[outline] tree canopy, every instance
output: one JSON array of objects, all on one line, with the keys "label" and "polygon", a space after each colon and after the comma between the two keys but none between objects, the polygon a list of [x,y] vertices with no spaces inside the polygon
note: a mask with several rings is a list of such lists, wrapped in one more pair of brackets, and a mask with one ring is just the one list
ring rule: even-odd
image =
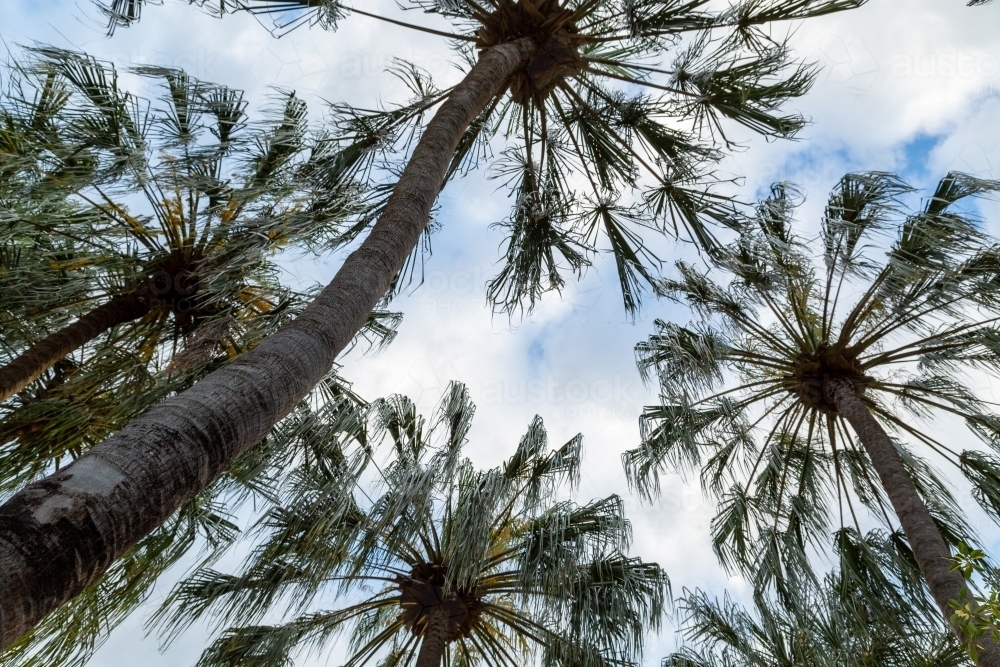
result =
[{"label": "tree canopy", "polygon": [[[225,630],[203,654],[198,665],[287,665],[296,651],[324,646],[344,628],[351,628],[346,664],[359,667],[376,658],[382,664],[450,664],[519,665],[534,655],[545,665],[629,665],[638,660],[646,633],[657,629],[667,606],[669,590],[666,574],[656,565],[626,555],[631,530],[617,495],[581,505],[560,498],[559,490],[577,479],[581,436],[552,451],[541,419],[536,416],[511,457],[500,467],[479,471],[462,454],[475,409],[464,386],[453,382],[446,391],[431,422],[424,420],[407,397],[393,396],[371,404],[364,445],[344,454],[336,465],[298,469],[286,477],[279,503],[256,524],[257,542],[237,575],[204,568],[175,587],[158,616],[169,637],[196,620],[214,618]],[[392,454],[387,464],[368,466],[379,438],[387,437]],[[435,637],[442,644],[429,662],[422,662]],[[259,624],[260,619],[277,615],[288,619],[278,624]]]},{"label": "tree canopy", "polygon": [[[649,2],[578,0],[405,0],[399,7],[444,17],[454,28],[443,31],[375,13],[335,0],[227,0],[220,2],[190,2],[217,15],[245,11],[270,20],[277,35],[308,24],[334,31],[354,14],[449,38],[463,69],[475,62],[477,52],[522,38],[532,39],[540,50],[527,66],[516,73],[466,130],[452,158],[446,180],[484,165],[508,188],[513,203],[509,215],[495,224],[508,236],[500,271],[488,284],[488,300],[500,311],[530,310],[546,291],[562,288],[566,273],[580,275],[598,251],[614,255],[625,310],[635,315],[643,294],[655,289],[661,263],[655,238],[689,239],[708,249],[716,245],[715,228],[728,225],[735,201],[712,190],[721,181],[714,168],[732,143],[726,129],[741,126],[766,137],[793,137],[807,122],[801,115],[782,110],[784,103],[807,92],[816,76],[815,66],[795,60],[786,41],[773,35],[776,23],[815,17],[862,6],[863,0],[747,0],[720,11],[707,0],[657,0]],[[347,177],[358,177],[376,197],[388,195],[427,114],[453,90],[437,88],[425,72],[401,62],[396,72],[412,90],[412,101],[381,110],[339,105],[328,150],[327,184],[335,188]],[[145,4],[142,0],[98,2],[112,29],[139,21]]]},{"label": "tree canopy", "polygon": [[[80,53],[40,47],[11,67],[0,103],[0,207],[0,274],[4,297],[0,306],[0,375],[29,358],[36,378],[22,376],[24,388],[0,405],[0,488],[15,489],[65,460],[75,458],[156,401],[179,390],[261,340],[290,319],[312,295],[283,285],[277,258],[326,251],[340,227],[362,208],[353,187],[331,192],[309,176],[310,162],[323,137],[308,126],[305,104],[291,91],[278,91],[258,120],[250,121],[241,91],[197,80],[181,70],[145,66],[132,71],[156,86],[163,96],[154,102],[127,90],[113,65]],[[125,314],[61,357],[32,357],[33,349],[103,309],[126,301]],[[399,316],[378,312],[364,334],[373,340],[390,336]]]},{"label": "tree canopy", "polygon": [[664,660],[663,667],[723,667],[753,665],[808,665],[812,667],[958,667],[972,664],[954,635],[942,628],[937,611],[921,590],[916,596],[907,595],[921,575],[911,563],[899,559],[888,535],[877,531],[861,537],[853,528],[843,529],[836,537],[833,556],[838,568],[816,580],[808,577],[798,582],[793,595],[776,597],[766,592],[754,592],[752,610],[740,606],[728,593],[720,601],[701,590],[685,591],[678,603],[682,617],[683,646]]},{"label": "tree canopy", "polygon": [[[710,259],[714,275],[686,263],[677,265],[678,277],[662,281],[663,290],[692,307],[701,319],[690,327],[658,321],[655,334],[635,348],[640,366],[660,386],[661,404],[647,408],[642,418],[643,444],[623,455],[627,474],[641,494],[651,498],[657,494],[659,475],[668,471],[697,472],[703,488],[721,503],[712,524],[713,547],[727,569],[752,573],[758,587],[783,586],[785,573],[808,561],[810,546],[821,551],[829,533],[849,527],[861,534],[872,521],[894,536],[899,529],[873,466],[829,396],[828,383],[846,379],[884,428],[899,439],[896,447],[907,472],[948,544],[975,543],[975,534],[936,464],[947,465],[967,478],[970,491],[983,510],[997,521],[997,417],[972,386],[969,373],[995,374],[1000,368],[997,344],[998,248],[983,232],[965,199],[997,191],[1000,184],[957,173],[947,175],[919,210],[908,212],[901,199],[912,190],[893,174],[871,172],[846,175],[830,195],[816,241],[794,231],[792,224],[800,194],[791,184],[778,184],[743,225],[738,239]],[[939,439],[917,421],[958,417],[986,447],[961,450],[959,443]],[[904,540],[893,538],[900,558],[913,559]],[[878,241],[891,238],[887,251]],[[732,277],[721,284],[714,276]]]}]

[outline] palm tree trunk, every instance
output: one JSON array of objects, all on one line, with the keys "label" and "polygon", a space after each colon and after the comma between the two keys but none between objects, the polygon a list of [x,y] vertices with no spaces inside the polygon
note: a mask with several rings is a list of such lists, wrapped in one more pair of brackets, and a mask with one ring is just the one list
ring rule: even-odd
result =
[{"label": "palm tree trunk", "polygon": [[443,605],[439,605],[431,611],[427,620],[427,626],[422,637],[420,649],[417,658],[416,667],[441,667],[444,651],[447,645],[447,639],[449,620]]},{"label": "palm tree trunk", "polygon": [[151,310],[151,301],[132,291],[115,297],[108,302],[94,309],[73,323],[39,341],[0,369],[0,401],[4,401],[22,389],[63,358],[113,327],[140,318]]},{"label": "palm tree trunk", "polygon": [[117,557],[165,521],[176,509],[214,481],[238,455],[256,443],[318,383],[364,323],[419,240],[457,144],[467,127],[495,96],[503,92],[511,75],[531,60],[538,47],[526,37],[486,51],[429,122],[380,219],[360,247],[348,257],[334,279],[295,321],[186,391],[155,406],[63,470],[25,488],[0,507],[0,646],[3,650],[48,613],[95,581]]},{"label": "palm tree trunk", "polygon": [[[966,584],[962,574],[950,571],[950,552],[928,509],[909,476],[890,438],[859,397],[850,383],[844,380],[833,380],[827,385],[839,412],[851,425],[867,453],[899,520],[922,573],[934,599],[949,625],[953,611],[947,602],[959,597]],[[976,663],[981,667],[1000,667],[1000,648],[987,637],[981,639],[983,646]],[[967,644],[968,638],[952,626],[961,641]]]}]

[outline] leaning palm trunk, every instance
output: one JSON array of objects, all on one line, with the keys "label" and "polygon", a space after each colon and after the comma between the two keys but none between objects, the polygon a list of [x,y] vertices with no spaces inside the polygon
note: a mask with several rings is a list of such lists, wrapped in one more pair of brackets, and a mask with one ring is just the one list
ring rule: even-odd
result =
[{"label": "leaning palm trunk", "polygon": [[462,83],[456,87],[428,125],[379,220],[364,243],[349,256],[335,278],[293,323],[190,389],[158,405],[60,472],[25,488],[0,508],[0,590],[5,591],[0,610],[0,650],[4,649],[47,614],[94,582],[118,557],[221,474],[239,454],[264,437],[332,367],[335,358],[361,328],[418,241],[458,143],[469,124],[503,88],[511,75],[530,60],[537,48],[530,39],[521,39],[486,50]]},{"label": "leaning palm trunk", "polygon": [[[830,394],[840,413],[854,429],[871,462],[894,509],[932,596],[949,624],[953,611],[948,601],[958,599],[966,585],[963,576],[957,571],[950,571],[950,553],[932,516],[916,489],[888,435],[855,392],[851,384],[844,380],[834,380],[829,383]],[[983,637],[976,662],[981,667],[1000,667],[1000,648],[987,637]],[[961,642],[967,642],[968,638],[955,628]]]},{"label": "leaning palm trunk", "polygon": [[66,356],[112,328],[139,318],[151,311],[151,300],[134,291],[114,297],[108,302],[94,309],[73,323],[39,341],[0,369],[0,401],[5,400],[25,387]]}]

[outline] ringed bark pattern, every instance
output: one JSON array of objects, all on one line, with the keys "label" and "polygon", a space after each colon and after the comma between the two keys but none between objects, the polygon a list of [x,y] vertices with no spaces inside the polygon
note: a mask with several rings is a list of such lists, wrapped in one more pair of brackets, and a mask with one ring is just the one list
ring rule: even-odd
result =
[{"label": "ringed bark pattern", "polygon": [[238,455],[256,443],[319,382],[368,317],[419,240],[455,150],[466,128],[494,97],[504,91],[510,77],[532,59],[538,47],[531,39],[521,39],[485,50],[464,80],[455,88],[427,126],[384,211],[361,246],[348,257],[332,281],[297,319],[250,351],[182,393],[155,406],[69,466],[15,494],[0,510],[0,651],[8,647],[46,615],[93,583],[116,559],[222,474]]},{"label": "ringed bark pattern", "polygon": [[[948,600],[957,599],[966,585],[961,573],[950,571],[950,552],[926,505],[917,490],[890,438],[857,394],[853,385],[848,380],[838,379],[829,382],[829,391],[840,413],[851,425],[868,455],[898,518],[929,589],[949,626],[952,613]],[[983,667],[1000,667],[1000,647],[984,636],[976,665]],[[956,630],[960,640],[966,642],[967,638]]]},{"label": "ringed bark pattern", "polygon": [[151,310],[151,299],[133,291],[113,297],[110,301],[95,308],[73,323],[49,335],[26,350],[0,369],[0,401],[4,401],[21,390],[62,359],[106,331],[125,323],[141,318]]},{"label": "ringed bark pattern", "polygon": [[443,654],[448,642],[448,618],[442,606],[438,606],[430,613],[426,631],[422,637],[415,667],[441,667]]}]

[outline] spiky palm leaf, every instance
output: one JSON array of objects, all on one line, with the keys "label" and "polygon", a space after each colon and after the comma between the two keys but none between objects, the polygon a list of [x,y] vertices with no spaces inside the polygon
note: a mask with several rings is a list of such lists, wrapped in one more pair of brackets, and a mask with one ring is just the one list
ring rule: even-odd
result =
[{"label": "spiky palm leaf", "polygon": [[[582,505],[556,499],[557,490],[578,476],[581,436],[550,452],[543,422],[536,417],[511,458],[498,468],[479,472],[461,454],[475,409],[463,385],[450,385],[432,422],[426,422],[407,398],[396,396],[373,403],[369,415],[369,448],[378,437],[389,437],[393,454],[369,489],[360,466],[348,464],[325,471],[296,470],[287,480],[280,504],[258,526],[261,538],[239,574],[230,575],[205,568],[176,587],[158,617],[169,637],[203,616],[229,628],[203,653],[199,665],[286,665],[296,650],[321,646],[345,628],[352,627],[347,665],[360,666],[379,656],[394,664],[411,664],[435,630],[443,632],[447,664],[516,665],[534,655],[551,665],[632,664],[639,654],[646,631],[658,627],[668,593],[666,576],[657,566],[625,555],[631,533],[617,496]],[[334,593],[343,601],[334,609],[315,610]],[[261,624],[262,617],[281,613],[288,619],[280,624]]]},{"label": "spiky palm leaf", "polygon": [[[323,140],[308,133],[305,104],[291,92],[281,93],[259,123],[249,123],[241,92],[195,80],[179,70],[143,66],[135,72],[163,84],[164,98],[151,104],[123,90],[113,66],[81,54],[40,47],[13,71],[0,105],[3,134],[0,168],[6,174],[0,186],[3,300],[0,306],[0,366],[22,356],[41,340],[97,308],[131,297],[142,306],[133,316],[90,341],[0,406],[0,489],[17,488],[67,457],[74,458],[157,400],[179,390],[276,330],[306,303],[311,294],[291,290],[279,283],[278,253],[322,249],[354,212],[354,188],[322,189],[310,174]],[[380,312],[363,335],[390,338],[397,317]]]},{"label": "spiky palm leaf", "polygon": [[[968,382],[965,370],[993,374],[1000,370],[997,342],[998,248],[989,241],[962,200],[1000,189],[1000,184],[953,172],[943,179],[921,210],[905,215],[902,199],[911,189],[890,173],[846,175],[834,190],[826,207],[818,240],[805,240],[791,230],[798,194],[789,184],[776,185],[735,243],[713,257],[714,267],[733,277],[727,285],[690,265],[678,264],[679,278],[663,281],[663,289],[692,307],[704,320],[691,328],[658,321],[656,334],[636,347],[640,368],[660,383],[662,404],[647,408],[642,418],[643,445],[623,455],[628,477],[645,497],[657,494],[659,474],[668,470],[699,471],[702,486],[721,502],[712,526],[715,549],[725,567],[752,573],[758,587],[782,586],[783,573],[796,561],[807,562],[810,547],[821,546],[833,526],[860,528],[872,520],[897,533],[896,519],[870,460],[829,395],[832,383],[847,381],[886,430],[900,438],[897,449],[909,476],[947,544],[974,540],[963,511],[929,457],[964,474],[982,508],[996,520],[995,492],[1000,473],[994,455],[982,451],[960,452],[954,442],[944,442],[916,422],[944,416],[961,418],[992,449],[998,444],[998,418]],[[887,253],[878,249],[885,236],[895,236]]]},{"label": "spiky palm leaf", "polygon": [[923,593],[916,599],[897,594],[921,575],[913,563],[900,560],[891,539],[877,532],[863,537],[850,527],[837,534],[836,551],[840,567],[817,581],[807,577],[799,581],[793,596],[777,598],[763,594],[755,594],[752,613],[726,596],[720,603],[701,590],[685,591],[678,604],[683,613],[682,630],[685,642],[680,649],[663,660],[663,667],[731,667],[756,665],[830,667],[958,667],[972,664],[953,634],[941,630],[934,607]]},{"label": "spiky palm leaf", "polygon": [[222,478],[180,509],[172,518],[117,561],[107,573],[70,602],[58,609],[2,655],[0,663],[6,667],[83,666],[120,623],[138,609],[148,598],[160,576],[184,559],[194,559],[204,565],[213,562],[233,546],[241,532],[235,522],[237,515],[253,507],[258,515],[275,505],[286,471],[292,467],[302,474],[322,475],[343,465],[354,443],[365,443],[365,416],[367,406],[342,379],[333,374],[290,415],[276,426],[268,438],[244,454]]},{"label": "spiky palm leaf", "polygon": [[[716,179],[712,168],[721,156],[714,144],[730,144],[723,127],[731,122],[769,137],[791,137],[806,123],[801,116],[780,111],[781,104],[806,92],[814,79],[814,67],[793,61],[786,44],[773,39],[769,30],[775,22],[809,18],[860,6],[864,0],[745,1],[720,12],[706,0],[656,0],[651,2],[576,0],[409,0],[400,6],[440,15],[456,25],[452,34],[380,15],[339,0],[230,0],[220,3],[191,2],[217,14],[240,11],[271,17],[279,34],[311,22],[332,30],[353,14],[452,38],[462,61],[474,62],[476,51],[528,36],[537,43],[539,55],[513,77],[466,131],[455,152],[448,177],[492,162],[509,187],[514,204],[510,216],[499,224],[507,234],[505,259],[500,273],[488,284],[488,299],[503,312],[533,307],[544,292],[562,288],[566,273],[579,274],[598,250],[614,256],[626,311],[634,315],[645,292],[654,286],[661,265],[650,234],[691,238],[708,249],[716,246],[712,226],[727,222],[733,200],[709,191]],[[346,162],[365,172],[378,160],[377,183],[405,162],[409,142],[425,114],[448,94],[423,81],[412,104],[388,110],[363,111],[345,107],[340,115],[341,131],[331,137],[331,161],[339,173]],[[139,20],[142,1],[100,3],[112,27]],[[495,161],[491,148],[504,145]],[[625,194],[639,188],[641,197]]]}]

